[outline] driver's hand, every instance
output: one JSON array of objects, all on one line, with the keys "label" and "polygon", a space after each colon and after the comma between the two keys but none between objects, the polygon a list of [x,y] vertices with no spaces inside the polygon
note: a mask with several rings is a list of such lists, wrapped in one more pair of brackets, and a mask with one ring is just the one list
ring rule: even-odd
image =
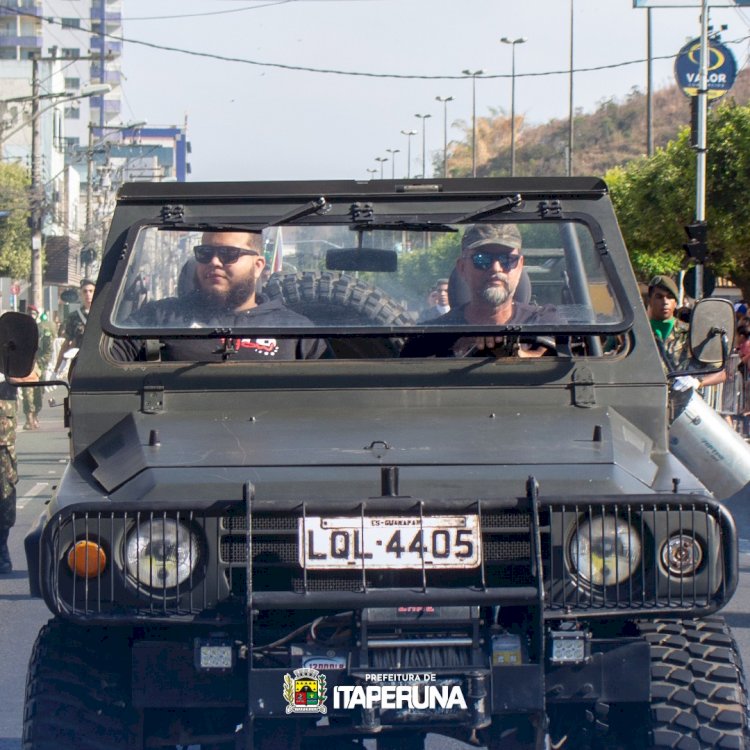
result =
[{"label": "driver's hand", "polygon": [[541,357],[546,353],[546,349],[541,346],[534,348],[534,344],[520,343],[517,353],[517,356],[521,358],[537,358]]},{"label": "driver's hand", "polygon": [[476,337],[474,345],[474,348],[479,351],[483,351],[487,349],[493,349],[497,346],[505,345],[505,337],[501,336],[487,336],[485,337]]}]

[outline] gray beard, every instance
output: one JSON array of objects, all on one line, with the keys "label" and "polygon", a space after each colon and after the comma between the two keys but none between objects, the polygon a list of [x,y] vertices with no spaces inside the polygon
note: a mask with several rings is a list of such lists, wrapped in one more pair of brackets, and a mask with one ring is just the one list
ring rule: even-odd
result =
[{"label": "gray beard", "polygon": [[507,302],[511,295],[510,289],[506,286],[493,286],[487,287],[482,291],[483,300],[493,307],[499,307]]}]

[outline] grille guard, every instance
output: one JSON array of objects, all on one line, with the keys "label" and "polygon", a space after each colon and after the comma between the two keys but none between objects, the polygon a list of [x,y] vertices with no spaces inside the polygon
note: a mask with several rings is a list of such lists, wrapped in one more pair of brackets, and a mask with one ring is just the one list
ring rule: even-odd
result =
[{"label": "grille guard", "polygon": [[[529,478],[525,498],[509,498],[420,500],[409,497],[380,497],[359,501],[256,501],[252,483],[245,484],[243,497],[209,505],[189,502],[140,510],[137,503],[80,504],[58,511],[45,526],[41,538],[41,591],[49,609],[63,617],[96,621],[194,621],[218,610],[230,621],[244,622],[246,610],[281,609],[346,609],[428,605],[529,606],[542,612],[545,619],[586,618],[626,618],[649,616],[705,616],[721,608],[732,596],[738,581],[738,546],[733,519],[721,504],[707,497],[674,494],[578,499],[539,496],[536,480]],[[398,571],[375,575],[364,567],[348,576],[303,569],[296,558],[297,519],[316,513],[351,515],[386,513],[434,514],[447,512],[478,513],[482,530],[483,550],[481,566],[470,574],[448,570]],[[149,524],[164,517],[175,518],[196,530],[203,539],[194,570],[186,581],[172,588],[142,585],[123,572],[124,537],[136,522]],[[644,542],[640,562],[630,566],[626,580],[614,586],[583,585],[571,569],[570,546],[571,530],[612,518],[625,519]],[[661,540],[679,531],[704,545],[704,560],[694,577],[673,575],[660,561]],[[96,539],[101,540],[109,563],[103,574],[87,579],[70,572],[64,559],[73,541]]]}]

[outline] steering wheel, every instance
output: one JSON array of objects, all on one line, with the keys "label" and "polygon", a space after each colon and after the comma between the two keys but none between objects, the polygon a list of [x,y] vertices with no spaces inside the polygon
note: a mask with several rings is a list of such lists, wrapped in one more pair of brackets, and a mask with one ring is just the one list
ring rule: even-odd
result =
[{"label": "steering wheel", "polygon": [[[541,347],[545,350],[542,354],[527,354],[519,356],[526,358],[533,358],[539,356],[555,356],[558,354],[557,345],[554,337],[541,335],[539,336],[522,336],[518,338],[518,344],[529,344],[535,350]],[[477,343],[470,347],[461,357],[484,356],[494,356],[499,357],[505,355],[510,356],[507,342],[501,340],[496,347],[487,347],[480,349]],[[505,337],[495,337],[498,339],[505,339]]]}]

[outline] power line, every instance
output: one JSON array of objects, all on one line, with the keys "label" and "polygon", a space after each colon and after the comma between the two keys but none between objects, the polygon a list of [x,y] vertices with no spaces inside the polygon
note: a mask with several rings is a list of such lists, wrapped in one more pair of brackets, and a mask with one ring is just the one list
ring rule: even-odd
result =
[{"label": "power line", "polygon": [[[277,63],[223,55],[169,46],[130,38],[119,35],[88,29],[81,27],[81,30],[117,41],[142,46],[153,49],[224,62],[231,62],[260,67],[320,74],[383,79],[410,80],[464,80],[471,77],[463,75],[438,75],[382,73],[325,68]],[[646,57],[638,59],[603,65],[573,68],[572,73],[596,72],[646,63]],[[570,74],[571,70],[567,68],[560,70],[520,73],[516,73],[516,78],[528,78]],[[490,73],[482,75],[482,79],[511,79],[511,73]],[[670,60],[676,58],[678,53],[668,55],[654,56],[651,60]],[[750,34],[735,40],[726,42],[726,44],[738,44],[750,39]],[[7,8],[9,12],[21,15],[34,15],[17,9]],[[46,23],[60,23],[53,18],[45,18]]]},{"label": "power line", "polygon": [[276,0],[273,2],[269,2],[258,5],[239,8],[188,14],[167,15],[161,16],[133,17],[128,16],[126,20],[129,22],[134,21],[159,20],[179,19],[195,17],[212,16],[245,12],[279,5],[287,4],[297,0]]}]

